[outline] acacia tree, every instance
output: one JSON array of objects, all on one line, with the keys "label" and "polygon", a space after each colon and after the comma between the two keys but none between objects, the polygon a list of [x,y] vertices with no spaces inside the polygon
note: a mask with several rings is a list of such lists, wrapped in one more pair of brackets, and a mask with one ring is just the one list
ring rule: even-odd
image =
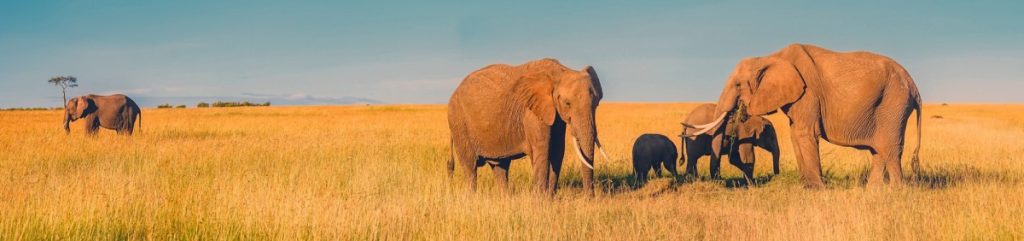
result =
[{"label": "acacia tree", "polygon": [[57,76],[49,79],[48,82],[57,86],[61,88],[64,106],[67,109],[67,105],[66,90],[69,88],[73,88],[78,86],[77,82],[77,78],[72,76]]},{"label": "acacia tree", "polygon": [[68,88],[73,88],[78,86],[77,82],[77,78],[72,76],[57,76],[49,79],[48,82],[57,86],[61,88],[64,106],[65,117],[64,120],[64,129],[66,133],[70,133],[70,126],[71,117],[67,110],[67,103],[66,92]]}]

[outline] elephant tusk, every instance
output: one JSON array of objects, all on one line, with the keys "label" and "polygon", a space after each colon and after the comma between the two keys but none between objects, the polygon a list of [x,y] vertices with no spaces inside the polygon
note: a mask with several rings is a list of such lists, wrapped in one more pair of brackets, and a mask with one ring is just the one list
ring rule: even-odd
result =
[{"label": "elephant tusk", "polygon": [[606,153],[599,141],[596,144],[598,149],[602,155],[606,160],[611,160],[611,159]]},{"label": "elephant tusk", "polygon": [[706,128],[715,126],[725,118],[725,116],[729,113],[725,112],[727,113],[722,113],[718,118],[713,121],[706,124],[694,126],[697,128]]},{"label": "elephant tusk", "polygon": [[727,112],[719,116],[715,121],[702,125],[695,126],[702,129],[697,132],[691,135],[694,135],[692,136],[700,135],[706,133],[716,126],[726,117],[727,113]]},{"label": "elephant tusk", "polygon": [[594,169],[594,167],[586,161],[586,160],[582,154],[582,152],[578,143],[578,141],[574,136],[573,139],[573,143],[576,150],[576,152],[581,163],[592,170]]},{"label": "elephant tusk", "polygon": [[707,127],[691,135],[692,136],[696,136],[704,134],[708,132],[712,129],[711,127]]}]

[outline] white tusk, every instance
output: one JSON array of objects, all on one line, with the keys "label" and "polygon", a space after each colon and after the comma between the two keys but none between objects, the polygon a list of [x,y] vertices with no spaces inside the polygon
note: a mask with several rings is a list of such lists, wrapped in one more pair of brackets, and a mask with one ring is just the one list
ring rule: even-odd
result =
[{"label": "white tusk", "polygon": [[573,138],[572,138],[575,149],[579,159],[583,165],[584,165],[592,170],[594,169],[594,167],[586,161],[586,160],[583,155],[577,140],[574,136]]},{"label": "white tusk", "polygon": [[700,128],[705,128],[712,127],[716,125],[725,118],[725,117],[728,113],[727,112],[722,114],[717,118],[717,119],[712,122],[706,124],[700,125],[695,126],[695,127]]},{"label": "white tusk", "polygon": [[718,125],[725,117],[727,114],[727,112],[719,116],[715,121],[702,125],[695,126],[698,128],[701,128],[701,130],[691,135],[694,135],[692,136],[700,135],[706,133],[711,130],[714,126]]},{"label": "white tusk", "polygon": [[706,133],[712,129],[713,128],[709,127],[707,128],[701,129],[701,130],[697,132],[692,134],[691,136],[696,136],[701,135]]},{"label": "white tusk", "polygon": [[605,159],[606,160],[611,160],[607,154],[606,153],[599,141],[595,144],[597,144],[597,147],[600,152]]}]

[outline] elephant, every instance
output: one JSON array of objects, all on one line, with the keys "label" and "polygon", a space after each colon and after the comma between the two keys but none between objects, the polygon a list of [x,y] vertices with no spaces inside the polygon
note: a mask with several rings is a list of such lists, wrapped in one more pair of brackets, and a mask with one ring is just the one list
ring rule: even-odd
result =
[{"label": "elephant", "polygon": [[781,110],[790,120],[791,136],[802,181],[806,188],[817,189],[825,187],[821,174],[821,163],[819,155],[819,138],[836,145],[869,151],[872,156],[871,167],[866,186],[873,187],[881,186],[884,181],[884,172],[888,172],[890,186],[903,186],[903,173],[901,163],[907,122],[912,112],[916,112],[917,124],[917,140],[910,166],[918,173],[921,129],[922,101],[917,86],[905,68],[889,57],[865,51],[839,52],[808,44],[792,44],[768,56],[747,58],[740,61],[729,76],[719,97],[714,116],[718,118],[706,124],[696,125],[699,134],[713,130],[724,121],[725,116],[730,112],[739,113],[732,118],[743,116],[761,116],[771,114]]},{"label": "elephant", "polygon": [[637,138],[633,145],[632,154],[635,178],[638,185],[647,181],[649,172],[653,168],[657,177],[662,175],[661,167],[663,164],[665,168],[673,177],[678,175],[676,167],[676,161],[678,157],[678,153],[673,142],[668,137],[658,134],[644,134]]},{"label": "elephant", "polygon": [[603,94],[600,82],[594,68],[587,66],[578,71],[567,68],[555,59],[545,58],[514,66],[503,64],[493,64],[470,73],[455,90],[448,103],[448,120],[451,136],[451,156],[448,163],[449,179],[453,176],[456,159],[465,172],[467,187],[475,191],[476,181],[476,168],[488,163],[496,176],[498,188],[511,193],[508,183],[508,171],[511,161],[526,156],[531,157],[533,169],[532,183],[534,191],[554,194],[558,188],[557,181],[560,175],[565,146],[566,130],[571,131],[577,155],[582,163],[581,168],[582,184],[586,193],[593,195],[593,175],[595,146],[604,154],[598,139],[595,118],[596,110]]},{"label": "elephant", "polygon": [[85,128],[87,135],[95,135],[98,131],[99,127],[114,130],[121,135],[132,135],[134,131],[136,121],[138,121],[140,129],[142,124],[141,120],[142,116],[140,107],[130,98],[124,95],[118,94],[107,96],[93,95],[89,94],[72,98],[66,103],[64,125],[64,129],[66,133],[70,133],[70,123],[77,120],[82,119],[85,121]]},{"label": "elephant", "polygon": [[710,176],[715,179],[720,178],[719,172],[722,155],[728,154],[730,163],[743,171],[745,179],[750,183],[754,184],[753,168],[756,161],[754,147],[759,147],[771,153],[773,164],[773,174],[779,174],[779,160],[780,154],[776,131],[772,123],[764,117],[756,116],[751,116],[745,120],[735,119],[737,122],[724,124],[717,130],[699,135],[693,135],[699,130],[688,127],[686,123],[705,123],[710,121],[714,118],[715,104],[704,104],[697,107],[688,115],[683,124],[681,149],[685,150],[686,166],[685,175],[697,176],[697,162],[699,158],[706,155],[710,157]]}]

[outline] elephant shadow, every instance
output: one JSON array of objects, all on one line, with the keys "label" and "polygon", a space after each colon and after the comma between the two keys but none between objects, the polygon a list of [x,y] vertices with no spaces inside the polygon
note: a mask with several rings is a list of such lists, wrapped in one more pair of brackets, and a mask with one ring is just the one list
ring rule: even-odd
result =
[{"label": "elephant shadow", "polygon": [[[602,189],[606,192],[614,195],[631,193],[638,190],[643,189],[644,185],[637,183],[634,173],[624,172],[617,172],[615,173],[596,173],[595,178],[597,181],[596,186]],[[679,186],[699,182],[707,182],[720,183],[723,187],[728,189],[745,188],[756,188],[756,186],[751,186],[743,176],[720,179],[713,179],[709,177],[690,177],[682,175],[673,176],[669,174],[663,176],[652,178],[650,181],[662,178],[671,178],[670,188],[673,189]],[[575,188],[582,188],[582,180],[579,178],[569,178],[561,183],[562,187]],[[776,175],[766,175],[753,178],[758,186],[768,184],[774,179]]]},{"label": "elephant shadow", "polygon": [[765,185],[772,181],[775,175],[766,175],[764,176],[758,176],[753,178],[756,185],[752,186],[744,177],[736,177],[721,179],[723,183],[725,188],[729,189],[742,188],[755,188],[760,185]]},{"label": "elephant shadow", "polygon": [[[615,195],[631,192],[642,187],[642,185],[639,185],[634,174],[630,172],[616,172],[612,173],[595,173],[595,187],[600,189],[607,193]],[[573,176],[561,182],[560,185],[566,188],[583,188],[582,179],[577,176]],[[669,174],[662,177],[671,177],[672,179],[672,185],[678,185],[683,179],[680,177],[672,177]],[[655,177],[651,180],[659,178]]]},{"label": "elephant shadow", "polygon": [[[956,166],[933,167],[924,167],[918,172],[910,171],[904,173],[904,181],[909,186],[918,188],[939,190],[945,189],[969,182],[978,182],[999,183],[1016,182],[1020,180],[999,172],[982,170],[976,167],[965,165],[954,165]],[[856,184],[865,185],[871,168],[865,167],[857,177]]]},{"label": "elephant shadow", "polygon": [[[936,190],[945,189],[970,182],[1008,183],[1024,181],[1024,179],[1013,177],[1001,172],[983,170],[969,165],[957,165],[940,167],[923,167],[920,173],[909,172],[905,173],[904,181],[911,187]],[[714,179],[707,177],[689,177],[681,175],[677,176],[665,175],[661,177],[672,177],[671,185],[673,190],[677,186],[700,182],[708,182],[719,183],[726,189],[737,189],[754,188],[774,182],[780,176],[768,174],[755,177],[756,186],[752,186],[741,176],[732,177],[721,179]],[[643,188],[643,185],[638,185],[632,172],[613,172],[611,173],[595,173],[596,187],[602,189],[607,193],[615,195],[632,193]],[[867,177],[870,171],[870,167],[864,167],[856,175],[842,174],[850,172],[839,171],[829,168],[822,171],[823,180],[828,186],[841,189],[863,188],[866,183]],[[582,179],[577,176],[567,178],[561,182],[562,186],[568,188],[582,188]],[[789,183],[788,176],[781,179],[783,183]]]}]

